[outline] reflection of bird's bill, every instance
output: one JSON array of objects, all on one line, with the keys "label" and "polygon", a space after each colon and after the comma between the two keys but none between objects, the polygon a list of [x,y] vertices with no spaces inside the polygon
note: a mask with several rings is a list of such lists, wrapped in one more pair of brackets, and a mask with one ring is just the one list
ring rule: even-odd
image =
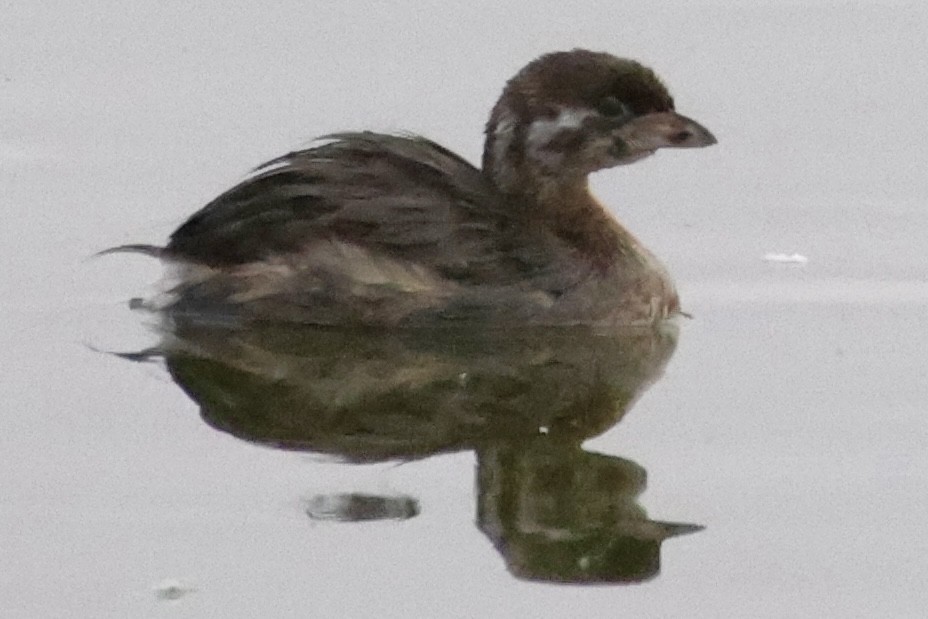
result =
[{"label": "reflection of bird's bill", "polygon": [[648,539],[661,541],[670,538],[691,534],[704,530],[706,526],[694,524],[644,520],[639,521],[628,521],[624,522],[619,525],[629,534],[640,539]]},{"label": "reflection of bird's bill", "polygon": [[627,161],[637,160],[652,154],[659,148],[696,148],[710,146],[718,142],[709,130],[694,120],[673,112],[661,112],[640,116],[624,124],[615,132],[615,136],[627,145],[630,151]]}]

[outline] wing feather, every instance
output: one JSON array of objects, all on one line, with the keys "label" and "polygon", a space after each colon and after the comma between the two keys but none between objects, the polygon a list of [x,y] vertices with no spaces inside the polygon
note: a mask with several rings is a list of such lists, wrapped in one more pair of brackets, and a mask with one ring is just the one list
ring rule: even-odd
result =
[{"label": "wing feather", "polygon": [[527,232],[535,229],[526,223],[527,214],[506,200],[475,167],[448,150],[424,138],[363,132],[328,135],[323,143],[276,158],[257,168],[255,175],[221,195],[192,216],[173,234],[165,251],[170,257],[213,267],[231,267],[304,251],[316,241],[343,241],[373,253],[381,252],[396,260],[405,260],[426,266],[442,276],[463,283],[501,285],[538,276],[552,261],[551,248],[558,244],[540,243]]}]

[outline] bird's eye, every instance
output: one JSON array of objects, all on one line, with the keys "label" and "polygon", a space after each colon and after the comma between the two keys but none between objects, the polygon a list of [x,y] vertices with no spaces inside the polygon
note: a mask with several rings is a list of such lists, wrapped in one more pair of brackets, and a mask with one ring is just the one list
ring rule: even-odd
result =
[{"label": "bird's eye", "polygon": [[630,108],[616,97],[614,96],[607,96],[598,103],[597,110],[605,116],[613,117],[630,116],[631,112]]}]

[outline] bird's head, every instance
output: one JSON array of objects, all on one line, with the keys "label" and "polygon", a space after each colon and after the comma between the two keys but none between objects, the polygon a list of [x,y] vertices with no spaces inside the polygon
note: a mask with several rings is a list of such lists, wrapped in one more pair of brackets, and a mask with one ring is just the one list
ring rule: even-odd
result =
[{"label": "bird's head", "polygon": [[637,62],[608,54],[579,50],[546,54],[529,63],[509,81],[493,110],[487,125],[483,167],[503,191],[525,183],[537,182],[539,175],[555,181],[568,181],[581,178],[597,170],[635,162],[651,155],[661,148],[688,148],[709,146],[716,143],[714,136],[699,123],[675,112],[673,99],[653,71]]}]

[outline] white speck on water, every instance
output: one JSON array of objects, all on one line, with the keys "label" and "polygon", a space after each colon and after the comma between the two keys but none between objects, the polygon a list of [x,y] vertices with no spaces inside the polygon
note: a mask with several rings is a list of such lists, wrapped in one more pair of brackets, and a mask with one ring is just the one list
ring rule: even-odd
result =
[{"label": "white speck on water", "polygon": [[6,141],[0,141],[0,163],[6,164],[29,163],[50,158],[50,153],[44,151],[40,146],[32,144],[25,144]]},{"label": "white speck on water", "polygon": [[807,257],[798,253],[789,254],[783,253],[766,253],[763,257],[764,261],[787,264],[805,264],[809,261]]},{"label": "white speck on water", "polygon": [[546,426],[540,426],[539,429],[539,433],[545,435],[549,433],[549,428]]}]

